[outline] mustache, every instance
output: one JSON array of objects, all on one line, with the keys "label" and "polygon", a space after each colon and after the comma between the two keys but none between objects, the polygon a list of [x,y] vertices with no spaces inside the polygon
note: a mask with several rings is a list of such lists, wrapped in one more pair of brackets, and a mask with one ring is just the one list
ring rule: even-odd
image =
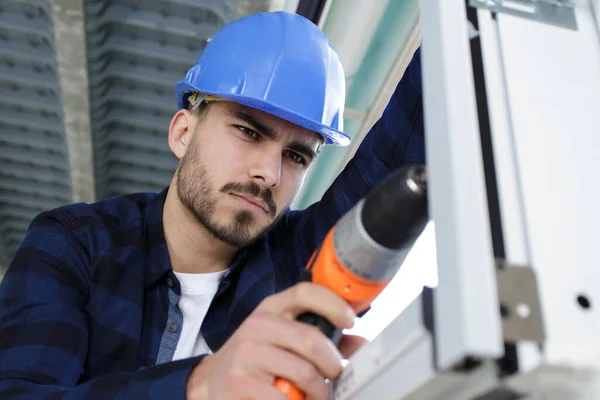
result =
[{"label": "mustache", "polygon": [[254,197],[258,197],[262,199],[268,207],[270,215],[273,216],[276,214],[277,208],[273,198],[271,190],[266,187],[263,191],[258,184],[254,182],[239,183],[231,182],[224,185],[220,190],[220,192],[232,192],[243,193],[248,194]]}]

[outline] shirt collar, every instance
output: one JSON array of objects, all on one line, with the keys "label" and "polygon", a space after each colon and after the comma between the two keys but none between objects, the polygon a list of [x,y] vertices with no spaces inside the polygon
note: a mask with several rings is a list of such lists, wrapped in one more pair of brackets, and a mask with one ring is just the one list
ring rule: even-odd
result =
[{"label": "shirt collar", "polygon": [[162,219],[164,202],[168,191],[168,186],[150,201],[145,211],[145,232],[147,261],[146,278],[145,283],[147,287],[153,285],[156,281],[172,269],[170,262],[168,251],[163,229],[163,224]]}]

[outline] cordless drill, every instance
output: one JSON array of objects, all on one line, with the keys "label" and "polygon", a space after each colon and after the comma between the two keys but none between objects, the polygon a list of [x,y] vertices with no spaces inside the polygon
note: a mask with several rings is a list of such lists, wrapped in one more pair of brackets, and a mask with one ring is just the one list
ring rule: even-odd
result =
[{"label": "cordless drill", "polygon": [[[425,168],[420,165],[408,165],[398,170],[376,186],[348,212],[330,229],[320,247],[315,250],[302,273],[300,279],[324,286],[333,291],[347,301],[358,315],[367,311],[371,303],[383,290],[395,275],[427,223],[428,219],[428,209],[426,177]],[[337,345],[342,336],[342,331],[338,329],[325,318],[312,313],[306,313],[298,317],[299,321],[316,326]],[[291,400],[305,400],[305,395],[294,384],[284,378],[277,378],[274,386]]]}]

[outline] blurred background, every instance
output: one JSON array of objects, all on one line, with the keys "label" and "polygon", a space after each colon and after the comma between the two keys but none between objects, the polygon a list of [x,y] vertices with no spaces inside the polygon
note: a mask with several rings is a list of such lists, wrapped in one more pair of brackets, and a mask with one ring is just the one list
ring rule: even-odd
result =
[{"label": "blurred background", "polygon": [[[325,149],[314,165],[293,208],[303,208],[318,200],[352,155],[363,136],[379,117],[420,41],[418,0],[109,0],[0,0],[0,276],[20,243],[32,218],[42,211],[73,202],[88,202],[138,191],[160,191],[169,183],[177,163],[167,144],[168,124],[176,109],[174,85],[200,55],[207,40],[225,23],[249,13],[282,10],[299,13],[316,23],[330,39],[340,56],[347,78],[345,130],[355,140],[350,147]],[[431,258],[433,248],[431,235],[423,252]]]}]

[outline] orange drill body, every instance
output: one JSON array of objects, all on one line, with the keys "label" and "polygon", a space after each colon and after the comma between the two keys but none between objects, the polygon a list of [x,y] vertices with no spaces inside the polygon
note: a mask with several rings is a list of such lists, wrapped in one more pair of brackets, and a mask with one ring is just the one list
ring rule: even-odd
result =
[{"label": "orange drill body", "polygon": [[[328,233],[321,247],[314,252],[309,261],[306,268],[311,271],[312,278],[312,282],[328,288],[347,301],[353,308],[356,313],[359,314],[368,308],[371,303],[381,292],[386,287],[390,280],[379,282],[370,281],[359,277],[350,272],[342,263],[335,250],[333,237],[335,230],[331,229]],[[286,395],[289,400],[305,400],[305,394],[292,383],[285,379],[279,378],[275,380],[275,386],[278,390]]]},{"label": "orange drill body", "polygon": [[[423,230],[428,220],[425,174],[424,167],[413,165],[402,168],[372,190],[347,213],[340,220],[327,234],[321,245],[312,255],[303,274],[305,279],[329,289],[348,302],[358,315],[367,310],[374,299],[384,290],[398,270],[418,237]],[[316,326],[336,343],[341,337],[341,331],[324,318],[310,313],[298,316],[298,320]],[[291,400],[304,400],[306,395],[287,379],[277,378],[274,386]]]},{"label": "orange drill body", "polygon": [[335,229],[331,229],[328,233],[320,249],[316,251],[313,255],[318,253],[314,263],[309,262],[307,268],[312,272],[312,282],[328,288],[347,301],[353,308],[358,315],[365,310],[371,303],[383,290],[391,280],[379,281],[371,281],[357,276],[348,269],[339,258],[334,245],[334,237]]}]

